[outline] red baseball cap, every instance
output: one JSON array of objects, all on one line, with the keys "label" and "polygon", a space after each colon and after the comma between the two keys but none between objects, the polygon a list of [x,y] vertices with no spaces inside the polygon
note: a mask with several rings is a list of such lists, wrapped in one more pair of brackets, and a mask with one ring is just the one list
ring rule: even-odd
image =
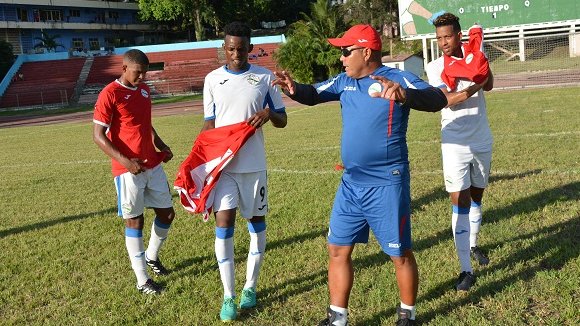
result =
[{"label": "red baseball cap", "polygon": [[328,41],[331,45],[338,47],[346,47],[354,45],[358,45],[362,47],[369,48],[373,50],[381,50],[382,46],[380,35],[378,33],[372,26],[359,24],[352,27],[340,38],[329,38]]}]

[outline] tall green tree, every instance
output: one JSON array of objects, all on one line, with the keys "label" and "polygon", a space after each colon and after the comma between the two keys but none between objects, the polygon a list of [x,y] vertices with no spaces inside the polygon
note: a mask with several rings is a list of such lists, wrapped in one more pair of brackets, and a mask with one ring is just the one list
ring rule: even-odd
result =
[{"label": "tall green tree", "polygon": [[195,36],[197,41],[205,40],[205,32],[204,23],[215,24],[215,10],[208,0],[139,0],[140,16],[142,20],[153,20],[179,23],[183,29],[193,27],[195,31]]},{"label": "tall green tree", "polygon": [[0,82],[4,78],[6,74],[11,67],[14,61],[14,57],[13,48],[12,44],[4,40],[0,40]]},{"label": "tall green tree", "polygon": [[292,72],[294,78],[300,82],[309,83],[326,79],[330,76],[337,74],[341,71],[342,65],[339,59],[340,55],[340,51],[332,46],[327,42],[327,38],[337,37],[339,33],[343,33],[346,27],[341,14],[337,7],[331,5],[329,1],[325,0],[318,0],[310,6],[311,11],[310,16],[302,12],[302,19],[291,25],[287,43],[283,44],[275,55],[277,61],[283,68]]}]

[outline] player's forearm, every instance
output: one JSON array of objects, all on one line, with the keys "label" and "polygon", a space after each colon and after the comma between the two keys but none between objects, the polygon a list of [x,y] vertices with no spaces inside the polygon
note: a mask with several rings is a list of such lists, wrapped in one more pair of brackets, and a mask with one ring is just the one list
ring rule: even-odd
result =
[{"label": "player's forearm", "polygon": [[287,116],[286,112],[277,112],[271,109],[270,108],[270,113],[269,118],[273,126],[277,128],[284,128],[287,124]]},{"label": "player's forearm", "polygon": [[314,86],[306,84],[295,83],[295,93],[292,95],[285,91],[283,92],[292,99],[302,104],[308,105],[310,106],[322,103],[318,93],[314,87]]},{"label": "player's forearm", "polygon": [[108,156],[121,164],[125,161],[130,159],[123,155],[112,143],[104,134],[94,134],[93,139],[99,148]]},{"label": "player's forearm", "polygon": [[165,144],[161,138],[159,136],[154,128],[152,128],[152,132],[154,144],[156,148],[162,151],[163,150],[169,148],[169,146]]},{"label": "player's forearm", "polygon": [[440,89],[433,87],[422,89],[416,89],[406,88],[406,99],[404,105],[416,110],[423,111],[432,112],[436,112],[442,109],[447,106],[447,99],[444,93]]},{"label": "player's forearm", "polygon": [[494,80],[493,75],[491,71],[490,69],[489,74],[487,81],[483,87],[484,91],[489,91],[493,89],[494,85]]}]

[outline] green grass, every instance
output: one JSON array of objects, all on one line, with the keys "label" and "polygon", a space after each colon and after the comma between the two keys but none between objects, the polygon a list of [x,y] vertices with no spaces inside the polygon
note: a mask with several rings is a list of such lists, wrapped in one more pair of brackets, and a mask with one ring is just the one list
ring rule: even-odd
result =
[{"label": "green grass", "polygon": [[[78,112],[83,112],[93,110],[95,104],[80,104],[76,106],[51,109],[33,108],[29,109],[9,110],[0,110],[0,117],[13,117],[20,116],[24,117],[31,116],[44,116],[57,115]],[[196,94],[194,95],[178,95],[167,97],[159,97],[152,100],[153,105],[159,104],[176,103],[193,100],[202,99],[202,94]]]},{"label": "green grass", "polygon": [[[439,115],[412,111],[408,135],[412,173],[413,237],[420,273],[418,319],[428,325],[579,325],[580,253],[580,105],[577,100],[578,88],[493,92],[488,95],[489,117],[495,139],[491,182],[484,198],[484,219],[479,245],[490,253],[491,264],[483,268],[476,266],[478,284],[466,295],[451,290],[459,269],[452,242],[449,201],[443,187],[439,141]],[[147,297],[136,292],[135,280],[125,251],[122,220],[115,216],[116,199],[108,159],[92,142],[90,122],[1,129],[0,179],[2,183],[0,202],[0,318],[2,324],[99,325],[218,325],[222,290],[214,254],[214,225],[196,216],[188,216],[174,197],[178,216],[160,256],[173,273],[159,280],[168,288],[162,296]],[[289,125],[284,130],[265,126],[269,167],[270,211],[268,215],[268,248],[258,287],[259,303],[256,309],[242,313],[236,325],[313,325],[323,317],[328,300],[326,285],[327,255],[325,246],[329,212],[340,175],[333,167],[339,162],[340,115],[337,103],[310,108],[289,108]],[[393,325],[398,295],[392,264],[372,237],[368,245],[358,245],[353,256],[356,277],[349,308],[352,325]],[[177,156],[164,167],[171,181],[179,164],[189,151],[204,119],[198,114],[155,118],[154,125]],[[248,239],[245,223],[239,218],[235,235],[236,287],[238,294],[243,286]],[[146,211],[145,240],[149,234],[152,212]]]}]

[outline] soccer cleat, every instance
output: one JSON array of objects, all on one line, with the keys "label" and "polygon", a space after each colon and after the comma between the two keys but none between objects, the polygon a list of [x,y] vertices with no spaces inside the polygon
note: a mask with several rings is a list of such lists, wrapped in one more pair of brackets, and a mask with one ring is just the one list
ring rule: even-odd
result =
[{"label": "soccer cleat", "polygon": [[478,261],[479,265],[483,265],[482,266],[489,264],[489,259],[487,256],[479,247],[475,246],[476,247],[471,247],[470,254],[471,252],[471,256],[474,260]]},{"label": "soccer cleat", "polygon": [[[334,311],[329,308],[327,308],[327,318],[321,321],[318,325],[319,326],[332,326],[334,322],[338,320],[340,318],[340,314]],[[348,326],[348,320],[345,324],[345,326]]]},{"label": "soccer cleat", "polygon": [[242,309],[246,309],[254,307],[257,304],[256,299],[256,293],[254,288],[249,288],[247,289],[243,289],[240,300],[240,308]]},{"label": "soccer cleat", "polygon": [[169,274],[169,272],[163,265],[159,259],[157,260],[150,260],[146,258],[146,263],[152,270],[155,275],[160,276],[161,276]]},{"label": "soccer cleat", "polygon": [[475,275],[470,272],[464,271],[462,272],[461,272],[458,278],[458,280],[456,284],[456,290],[459,291],[468,291],[475,283],[476,279]]},{"label": "soccer cleat", "polygon": [[416,325],[416,324],[415,320],[411,320],[411,311],[406,309],[401,308],[399,304],[396,309],[398,319],[396,322],[396,326],[409,326]]},{"label": "soccer cleat", "polygon": [[228,322],[233,321],[236,319],[237,315],[237,306],[235,302],[234,298],[225,298],[223,302],[220,314],[220,319],[224,322]]},{"label": "soccer cleat", "polygon": [[159,284],[155,283],[152,279],[148,279],[145,284],[141,285],[137,285],[137,289],[141,292],[145,294],[161,294],[162,290],[162,288]]}]

